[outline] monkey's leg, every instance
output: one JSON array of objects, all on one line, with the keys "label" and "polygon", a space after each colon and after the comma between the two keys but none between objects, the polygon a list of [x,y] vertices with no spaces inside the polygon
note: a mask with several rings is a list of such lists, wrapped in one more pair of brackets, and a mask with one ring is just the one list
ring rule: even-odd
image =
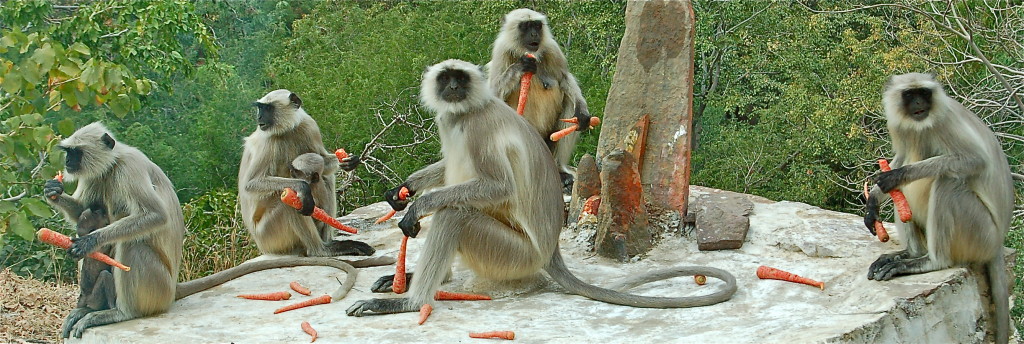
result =
[{"label": "monkey's leg", "polygon": [[80,320],[88,314],[94,312],[95,310],[85,307],[79,307],[72,310],[65,320],[62,326],[62,338],[69,338],[73,327]]},{"label": "monkey's leg", "polygon": [[115,308],[106,310],[92,312],[87,314],[73,326],[71,333],[75,338],[82,338],[84,331],[88,328],[125,321],[136,318],[120,310]]},{"label": "monkey's leg", "polygon": [[896,222],[896,226],[902,237],[907,244],[907,249],[880,255],[869,267],[868,276],[868,280],[879,280],[884,275],[883,268],[887,267],[897,261],[903,261],[911,258],[926,257],[927,251],[924,245],[924,235],[915,222],[903,223]]},{"label": "monkey's leg", "polygon": [[353,255],[356,256],[369,256],[375,254],[375,249],[371,246],[363,242],[354,240],[332,240],[326,245],[330,255],[335,256]]},{"label": "monkey's leg", "polygon": [[101,310],[110,309],[115,307],[116,292],[112,273],[108,270],[103,270],[98,273],[96,280],[88,294],[85,306],[95,310]]}]

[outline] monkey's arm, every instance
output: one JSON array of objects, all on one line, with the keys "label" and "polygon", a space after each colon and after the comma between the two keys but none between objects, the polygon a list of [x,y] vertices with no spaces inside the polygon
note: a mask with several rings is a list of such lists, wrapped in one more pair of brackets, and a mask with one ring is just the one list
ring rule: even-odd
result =
[{"label": "monkey's arm", "polygon": [[[441,207],[458,206],[478,207],[505,202],[513,194],[515,186],[512,176],[511,163],[506,155],[500,153],[498,149],[489,149],[480,145],[472,145],[470,154],[475,157],[474,164],[477,169],[475,178],[462,183],[446,186],[419,197],[416,201],[412,203],[399,225],[405,235],[415,237],[419,230],[418,221],[424,215],[432,213]],[[491,137],[486,134],[482,137]]]},{"label": "monkey's arm", "polygon": [[945,176],[960,178],[978,175],[982,171],[985,162],[983,158],[976,153],[959,152],[931,157],[924,160],[902,166],[881,174],[878,178],[877,185],[882,192],[888,192],[910,182],[923,178]]},{"label": "monkey's arm", "polygon": [[166,223],[169,217],[161,203],[158,194],[150,187],[151,183],[143,181],[134,185],[122,182],[121,186],[126,184],[126,193],[124,203],[130,205],[129,214],[125,217],[117,220],[104,227],[94,231],[86,236],[72,239],[73,243],[69,251],[72,257],[79,259],[105,245],[120,242],[142,239],[162,229]]},{"label": "monkey's arm", "polygon": [[432,189],[440,186],[444,184],[445,168],[445,160],[443,159],[415,172],[406,179],[405,184],[409,187],[412,192],[416,193]]},{"label": "monkey's arm", "polygon": [[78,220],[85,208],[78,200],[64,193],[63,183],[57,180],[51,179],[44,184],[43,197],[49,204],[61,211],[69,222],[77,224]]},{"label": "monkey's arm", "polygon": [[503,100],[514,91],[518,90],[520,86],[520,81],[523,74],[521,63],[499,63],[502,61],[492,61],[490,64],[488,83],[489,82],[491,88],[497,97]]},{"label": "monkey's arm", "polygon": [[583,117],[578,124],[581,131],[589,128],[589,124],[590,114],[587,103],[578,84],[577,79],[570,73],[566,72],[564,79],[559,81],[559,85],[564,85],[563,90],[564,97],[561,118],[566,119],[574,117]]}]

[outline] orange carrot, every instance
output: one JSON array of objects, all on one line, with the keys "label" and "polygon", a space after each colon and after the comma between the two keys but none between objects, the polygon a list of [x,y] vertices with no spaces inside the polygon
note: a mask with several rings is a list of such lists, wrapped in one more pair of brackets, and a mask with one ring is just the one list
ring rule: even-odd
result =
[{"label": "orange carrot", "polygon": [[342,148],[340,148],[336,150],[335,153],[336,156],[339,161],[340,162],[349,156],[346,151]]},{"label": "orange carrot", "polygon": [[[910,221],[912,217],[912,214],[907,200],[904,194],[898,189],[894,189],[889,192],[895,207],[900,217],[901,222],[905,223]],[[888,163],[885,159],[879,159],[878,161],[881,171],[886,172],[891,170],[891,169]]]},{"label": "orange carrot", "polygon": [[579,217],[578,216],[578,221],[586,214],[594,215],[596,216],[601,203],[601,199],[600,195],[593,195],[586,199]]},{"label": "orange carrot", "polygon": [[312,336],[312,338],[311,343],[316,341],[318,334],[316,330],[312,328],[312,327],[307,321],[303,321],[301,324],[301,328],[302,328],[304,332]]},{"label": "orange carrot", "polygon": [[515,336],[514,331],[493,331],[489,332],[469,333],[469,338],[483,338],[487,339],[492,338],[499,339],[514,340]]},{"label": "orange carrot", "polygon": [[[519,100],[517,108],[517,113],[520,115],[524,115],[525,107],[533,75],[533,73],[527,72],[522,75],[521,80],[521,86],[519,96]],[[526,56],[532,58],[536,58],[533,54],[527,52]]]},{"label": "orange carrot", "polygon": [[[569,127],[552,133],[549,137],[551,141],[557,141],[577,130],[579,124],[574,124]],[[594,127],[600,124],[600,118],[596,117],[591,117],[590,122],[590,126]],[[574,121],[578,123],[578,120]]]},{"label": "orange carrot", "polygon": [[[890,238],[888,233],[881,221],[876,220],[874,223],[874,227],[878,238],[881,242],[887,242]],[[865,180],[864,187],[864,194],[866,200],[870,195],[869,191],[868,184]]]},{"label": "orange carrot", "polygon": [[705,285],[707,281],[707,277],[703,275],[696,275],[694,276],[695,282],[696,284],[701,285]]},{"label": "orange carrot", "polygon": [[[312,217],[333,227],[349,233],[356,234],[359,230],[343,224],[328,214],[322,209],[318,207],[314,207]],[[292,188],[285,188],[280,197],[282,202],[296,209],[300,209],[302,207],[301,200],[298,199],[297,194]]]},{"label": "orange carrot", "polygon": [[247,299],[253,300],[276,301],[286,300],[290,299],[291,295],[290,293],[283,291],[279,292],[275,292],[259,294],[245,294],[237,295],[237,297]]},{"label": "orange carrot", "polygon": [[[393,217],[397,212],[396,210],[392,209],[385,215],[375,221],[375,224],[379,224]],[[399,191],[398,198],[403,201],[409,197],[409,191],[406,187],[402,187]]]},{"label": "orange carrot", "polygon": [[401,294],[405,292],[407,283],[406,268],[406,258],[407,244],[409,237],[407,236],[403,236],[396,264],[396,273],[394,276],[392,288],[393,292],[397,294]]},{"label": "orange carrot", "polygon": [[[71,239],[65,235],[51,230],[47,228],[42,228],[37,231],[37,236],[41,242],[47,243],[53,245],[66,249],[70,248],[72,244]],[[111,266],[116,267],[124,271],[130,271],[131,268],[113,259],[107,255],[99,252],[94,252],[87,255],[91,258],[107,264]]]},{"label": "orange carrot", "polygon": [[436,291],[434,299],[440,301],[472,301],[489,300],[493,300],[490,296],[478,294],[460,293],[444,291]]},{"label": "orange carrot", "polygon": [[420,309],[420,316],[418,322],[419,325],[422,325],[427,319],[431,313],[432,311],[432,306],[429,304],[424,304]]},{"label": "orange carrot", "polygon": [[758,268],[756,273],[759,278],[764,279],[773,279],[786,281],[805,284],[819,287],[822,291],[824,288],[824,283],[816,281],[803,277],[778,269],[765,266],[762,265]]},{"label": "orange carrot", "polygon": [[[59,182],[63,183],[64,176],[63,175],[61,171],[58,171],[54,178],[56,180]],[[50,199],[55,200],[58,198],[58,195],[54,195],[50,197]]]},{"label": "orange carrot", "polygon": [[318,305],[323,304],[329,304],[331,301],[331,296],[326,294],[321,296],[309,299],[282,307],[274,311],[274,314],[276,314],[301,308],[305,307]]},{"label": "orange carrot", "polygon": [[290,282],[290,288],[295,291],[303,295],[307,296],[311,295],[311,291],[307,288],[306,288],[301,285],[296,281],[292,281],[294,282]]}]

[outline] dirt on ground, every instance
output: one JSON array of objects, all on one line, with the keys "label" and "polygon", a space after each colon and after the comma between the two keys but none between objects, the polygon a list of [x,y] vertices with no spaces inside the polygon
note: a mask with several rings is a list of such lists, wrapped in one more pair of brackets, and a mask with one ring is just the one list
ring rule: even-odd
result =
[{"label": "dirt on ground", "polygon": [[3,269],[0,273],[0,343],[60,343],[60,330],[63,320],[75,306],[78,292],[77,285],[45,282],[19,276],[7,269]]}]

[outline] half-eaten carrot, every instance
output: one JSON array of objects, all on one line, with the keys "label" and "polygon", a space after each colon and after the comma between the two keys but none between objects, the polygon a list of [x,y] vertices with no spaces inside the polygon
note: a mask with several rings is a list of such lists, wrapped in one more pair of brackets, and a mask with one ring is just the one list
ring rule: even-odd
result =
[{"label": "half-eaten carrot", "polygon": [[[569,127],[552,133],[549,137],[551,141],[557,141],[567,136],[578,129],[578,124],[574,124]],[[600,118],[596,117],[591,117],[590,122],[590,127],[595,127],[600,124]],[[569,123],[578,122],[575,118],[567,120],[561,120]]]},{"label": "half-eaten carrot", "polygon": [[435,294],[434,299],[440,301],[470,301],[493,300],[490,296],[478,294],[460,293],[444,291],[437,291]]},{"label": "half-eaten carrot", "polygon": [[469,338],[483,338],[487,339],[490,338],[499,339],[514,340],[515,336],[514,331],[492,331],[488,332],[469,333]]},{"label": "half-eaten carrot", "polygon": [[701,285],[705,285],[707,282],[707,277],[704,275],[696,275],[694,276],[695,282],[696,284]]},{"label": "half-eaten carrot", "polygon": [[300,284],[296,281],[292,281],[289,285],[291,289],[303,295],[307,296],[311,295],[311,291]]},{"label": "half-eaten carrot", "polygon": [[257,294],[243,294],[237,295],[237,297],[247,299],[253,300],[276,301],[286,300],[290,299],[291,295],[289,292],[282,291],[280,292],[276,292]]},{"label": "half-eaten carrot", "polygon": [[[527,72],[522,75],[521,80],[521,84],[517,109],[517,113],[520,115],[524,114],[527,97],[530,87],[532,81],[533,73]],[[533,54],[527,52],[526,57],[535,58]]]},{"label": "half-eaten carrot", "polygon": [[305,333],[309,334],[312,338],[311,343],[316,341],[318,334],[316,330],[312,328],[312,327],[307,321],[303,321],[300,326]]},{"label": "half-eaten carrot", "polygon": [[[910,210],[909,204],[904,194],[899,189],[894,189],[889,192],[890,196],[894,202],[894,206],[899,214],[901,222],[905,223],[910,221],[912,217],[911,208]],[[879,159],[878,162],[880,166],[880,170],[883,172],[891,171],[888,161],[884,159]]]},{"label": "half-eaten carrot", "polygon": [[[392,209],[385,215],[375,221],[375,224],[379,224],[393,217],[397,212],[396,210]],[[406,187],[402,187],[399,191],[398,198],[403,201],[409,197],[409,191]]]},{"label": "half-eaten carrot", "polygon": [[764,266],[763,265],[758,268],[756,273],[759,278],[764,279],[773,279],[805,284],[819,287],[822,291],[824,288],[824,283],[790,273],[785,271],[770,267]]},{"label": "half-eaten carrot", "polygon": [[331,301],[331,296],[326,294],[321,296],[309,299],[282,307],[274,311],[274,314],[276,314],[293,310],[306,307],[324,304],[329,304]]},{"label": "half-eaten carrot", "polygon": [[[63,183],[64,177],[61,171],[58,171],[54,178],[56,180],[59,182]],[[58,195],[54,195],[49,198],[52,200],[56,200],[58,197]]]},{"label": "half-eaten carrot", "polygon": [[422,325],[427,319],[428,318],[432,311],[432,306],[429,304],[424,304],[420,309],[420,316],[418,322],[419,325]]},{"label": "half-eaten carrot", "polygon": [[342,148],[340,148],[336,150],[335,153],[336,156],[339,161],[340,162],[349,156],[346,151]]},{"label": "half-eaten carrot", "polygon": [[[37,236],[41,242],[47,243],[65,249],[69,249],[72,244],[71,239],[65,235],[51,230],[47,228],[40,228],[37,232]],[[87,255],[91,258],[107,264],[125,271],[130,271],[130,267],[123,264],[100,252],[94,252]]]},{"label": "half-eaten carrot", "polygon": [[[314,207],[312,217],[333,227],[349,233],[355,234],[359,231],[352,227],[343,224],[336,219],[326,213],[324,210],[319,207]],[[297,194],[292,188],[284,188],[280,197],[282,202],[298,210],[302,208],[302,202],[298,198]]]},{"label": "half-eaten carrot", "polygon": [[406,265],[406,259],[407,245],[409,237],[407,236],[403,236],[400,247],[396,264],[396,273],[394,276],[392,287],[393,292],[397,294],[405,293],[407,284]]},{"label": "half-eaten carrot", "polygon": [[[874,223],[874,228],[876,232],[878,239],[882,242],[887,242],[890,238],[888,233],[881,221],[876,220]],[[865,180],[864,187],[864,195],[865,199],[869,198],[870,194],[868,184]]]}]

